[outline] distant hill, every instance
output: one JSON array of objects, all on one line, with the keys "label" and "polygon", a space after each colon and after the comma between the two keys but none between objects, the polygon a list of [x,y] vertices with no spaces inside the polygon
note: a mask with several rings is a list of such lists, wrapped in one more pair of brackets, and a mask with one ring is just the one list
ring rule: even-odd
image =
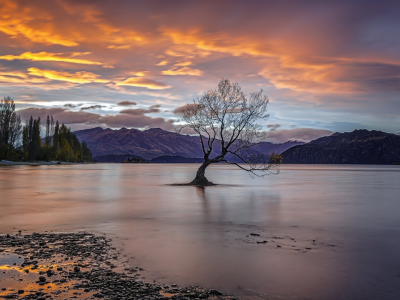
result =
[{"label": "distant hill", "polygon": [[151,160],[150,163],[201,163],[205,160],[202,158],[194,158],[178,156],[161,156]]},{"label": "distant hill", "polygon": [[356,130],[352,132],[335,133],[330,136],[320,138],[303,145],[295,146],[285,151],[281,154],[283,158],[283,163],[288,164],[389,164],[400,163],[400,136],[380,131]]},{"label": "distant hill", "polygon": [[[135,129],[130,129],[122,128],[118,130],[106,129],[97,127],[90,129],[82,130],[74,132],[80,141],[84,140],[88,145],[92,152],[94,158],[100,162],[122,162],[129,155],[143,158],[148,161],[158,157],[165,157],[159,160],[169,160],[174,159],[171,157],[203,158],[199,137],[187,135],[183,135],[171,132],[165,131],[159,128],[154,128],[143,131]],[[303,142],[292,141],[281,144],[273,144],[268,142],[264,142],[255,147],[253,151],[268,154],[275,152],[280,153],[289,148],[295,145],[301,144]],[[218,141],[213,149],[219,150]],[[216,156],[218,152],[213,152],[211,156]],[[230,159],[234,160],[231,156]]]},{"label": "distant hill", "polygon": [[287,150],[288,149],[298,145],[302,145],[306,143],[303,142],[297,141],[287,141],[287,142],[279,144],[275,144],[270,142],[262,142],[252,148],[264,154],[269,154],[276,153],[280,154]]},{"label": "distant hill", "polygon": [[108,154],[121,155],[135,155],[143,158],[147,160],[164,155],[175,155],[187,157],[202,157],[202,151],[199,145],[199,138],[187,135],[183,135],[162,130],[158,128],[153,128],[148,130],[142,131],[135,129],[128,129],[124,128],[117,130],[97,128],[82,130],[75,132],[79,140],[85,140],[92,152],[94,157],[103,156]]}]

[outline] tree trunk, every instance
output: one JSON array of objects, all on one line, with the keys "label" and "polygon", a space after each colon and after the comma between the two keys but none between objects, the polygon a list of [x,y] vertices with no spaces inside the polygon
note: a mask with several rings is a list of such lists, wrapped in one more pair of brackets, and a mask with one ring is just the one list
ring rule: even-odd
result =
[{"label": "tree trunk", "polygon": [[214,184],[208,180],[205,176],[205,171],[206,169],[211,163],[207,161],[205,161],[200,167],[197,172],[196,175],[195,179],[191,182],[190,181],[190,185],[203,186],[210,186]]}]

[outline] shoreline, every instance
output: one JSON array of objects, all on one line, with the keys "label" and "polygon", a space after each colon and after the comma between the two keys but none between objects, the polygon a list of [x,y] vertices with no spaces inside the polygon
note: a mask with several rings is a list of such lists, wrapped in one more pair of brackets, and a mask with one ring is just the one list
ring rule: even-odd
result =
[{"label": "shoreline", "polygon": [[103,235],[96,235],[92,233],[81,231],[68,233],[58,232],[23,234],[4,234],[0,235],[0,293],[0,298],[9,299],[63,299],[67,298],[90,299],[141,299],[145,297],[149,299],[238,299],[231,296],[223,295],[220,291],[194,286],[179,288],[175,283],[170,286],[154,282],[150,283],[143,281],[142,268],[129,266],[126,261],[121,261],[118,250],[112,246],[112,240]]},{"label": "shoreline", "polygon": [[8,162],[0,161],[0,166],[4,166],[23,165],[35,166],[48,165],[74,165],[83,164],[92,164],[94,163],[82,162],[84,163],[66,162]]}]

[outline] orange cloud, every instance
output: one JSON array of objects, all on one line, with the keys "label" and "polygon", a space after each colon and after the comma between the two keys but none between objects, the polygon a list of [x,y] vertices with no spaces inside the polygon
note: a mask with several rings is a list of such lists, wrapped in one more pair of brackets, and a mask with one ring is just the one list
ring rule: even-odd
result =
[{"label": "orange cloud", "polygon": [[179,62],[174,65],[176,66],[187,66],[192,65],[192,62],[190,61],[186,61],[182,62]]},{"label": "orange cloud", "polygon": [[164,75],[185,75],[200,76],[204,73],[201,70],[187,67],[193,63],[190,61],[185,61],[183,62],[179,62],[174,65],[174,67],[168,70],[165,70],[161,72]]},{"label": "orange cloud", "polygon": [[39,87],[43,90],[52,90],[56,89],[59,90],[63,90],[70,89],[74,84],[70,82],[55,82],[45,77],[29,76],[31,75],[24,72],[18,71],[12,71],[0,69],[0,82],[2,86],[10,85],[15,87],[22,86],[25,88],[32,87],[36,89]]},{"label": "orange cloud", "polygon": [[131,48],[131,45],[118,45],[120,46],[116,45],[111,45],[106,48],[113,49],[127,49]]},{"label": "orange cloud", "polygon": [[[70,1],[60,0],[57,2],[66,12],[72,16],[78,16],[78,20],[85,24],[90,33],[91,33],[96,35],[90,35],[90,40],[100,42],[112,43],[115,45],[111,45],[107,48],[114,49],[128,49],[134,44],[145,41],[146,40],[145,36],[130,28],[121,28],[110,23],[104,13],[100,10],[96,4],[91,4],[80,2],[71,3]],[[81,41],[87,41],[87,36],[86,35]]]},{"label": "orange cloud", "polygon": [[[261,47],[260,43],[255,43],[245,37],[234,37],[221,34],[223,33],[213,34],[209,34],[201,33],[200,30],[193,30],[186,32],[184,32],[167,28],[163,28],[161,33],[171,39],[174,44],[181,45],[187,45],[202,50],[207,54],[210,52],[217,52],[228,53],[234,56],[248,55],[257,56],[277,56],[265,46]],[[174,56],[178,54],[172,50],[166,53]]]},{"label": "orange cloud", "polygon": [[[328,7],[321,9],[318,14],[302,5],[292,10],[269,3],[253,5],[230,3],[231,11],[240,11],[240,18],[235,14],[219,15],[219,4],[198,2],[185,6],[177,4],[139,5],[128,1],[118,6],[106,1],[76,1],[62,0],[52,1],[0,0],[0,29],[2,52],[0,58],[7,68],[7,72],[0,71],[0,82],[19,87],[23,94],[27,86],[44,89],[73,88],[78,84],[94,82],[103,83],[96,95],[104,93],[108,98],[110,88],[115,93],[134,95],[139,99],[160,98],[171,103],[190,98],[214,85],[218,78],[225,76],[244,84],[243,88],[250,89],[250,85],[266,86],[273,99],[297,99],[293,101],[333,104],[325,99],[341,96],[355,99],[370,90],[399,90],[399,62],[396,51],[392,51],[389,46],[378,48],[371,47],[375,31],[367,30],[369,38],[353,27],[359,18],[353,18],[337,23],[341,13]],[[169,77],[165,82],[175,80],[173,90],[169,84],[149,79],[151,73],[161,76],[188,76],[183,80]],[[112,63],[116,68],[112,70],[93,71],[93,67],[109,67],[103,62]],[[70,54],[66,51],[64,47],[74,47]],[[392,46],[393,37],[385,41]],[[392,30],[385,30],[389,36],[393,35]],[[59,97],[69,97],[67,92]],[[27,65],[32,68],[26,73]],[[356,11],[355,16],[364,13]],[[84,93],[81,86],[78,91]],[[63,68],[68,63],[68,70]],[[69,69],[76,66],[80,69]]]},{"label": "orange cloud", "polygon": [[156,64],[156,66],[163,66],[168,64],[168,61],[164,60]]},{"label": "orange cloud", "polygon": [[120,82],[115,83],[120,86],[129,86],[144,87],[144,88],[157,90],[160,89],[166,89],[171,88],[171,86],[164,83],[149,79],[146,79],[142,77],[132,77]]},{"label": "orange cloud", "polygon": [[[261,69],[258,74],[266,78],[279,89],[290,89],[300,91],[305,91],[319,93],[347,93],[356,91],[355,83],[336,80],[332,77],[334,73],[343,73],[342,67],[337,65],[337,59],[333,58],[327,59],[322,58],[312,61],[311,57],[305,57],[296,53],[296,50],[287,50],[288,42],[283,43],[281,40],[272,38],[267,41],[253,41],[251,37],[230,36],[226,33],[205,33],[198,29],[185,31],[181,31],[164,27],[161,32],[171,39],[175,46],[179,46],[180,52],[174,47],[172,47],[164,53],[168,55],[193,59],[192,54],[198,50],[244,57],[249,56],[255,57],[259,62]],[[176,63],[173,68],[161,72],[166,75],[190,75],[201,76],[203,72],[187,67],[190,63]],[[185,66],[179,69],[179,65]],[[184,52],[190,53],[186,56]]]},{"label": "orange cloud", "polygon": [[47,12],[39,8],[31,7],[20,7],[16,1],[7,0],[3,0],[0,7],[0,31],[7,35],[17,38],[18,36],[22,36],[34,42],[46,44],[57,44],[65,46],[75,46],[79,44],[75,40],[79,34],[71,34],[75,37],[67,37],[57,32],[52,23],[53,16]]},{"label": "orange cloud", "polygon": [[[251,37],[230,36],[226,33],[215,33],[209,34],[203,32],[199,29],[184,31],[170,29],[164,27],[161,32],[166,36],[170,38],[175,45],[180,47],[181,51],[178,51],[173,47],[166,51],[165,54],[178,57],[183,57],[193,59],[192,53],[198,50],[244,57],[251,56],[258,60],[261,70],[256,73],[267,79],[278,89],[289,89],[297,91],[304,91],[316,93],[336,93],[341,94],[356,93],[362,91],[358,86],[358,82],[342,80],[339,78],[345,78],[347,72],[346,67],[341,64],[343,59],[332,57],[328,58],[315,56],[310,54],[309,56],[301,55],[301,51],[308,51],[303,47],[297,54],[295,41],[292,46],[290,41],[283,41],[278,38],[272,38],[267,41],[253,41]],[[178,63],[174,65],[174,67],[161,73],[165,75],[189,75],[202,76],[201,70],[196,70],[186,67],[191,63]],[[357,59],[352,59],[351,63],[357,63]],[[184,51],[190,54],[185,56]],[[179,65],[185,66],[179,69]]]},{"label": "orange cloud", "polygon": [[19,55],[6,55],[0,56],[0,60],[10,60],[8,61],[16,60],[20,60],[43,61],[48,61],[65,62],[77,64],[98,65],[103,65],[103,63],[94,61],[87,60],[83,59],[73,58],[77,56],[90,54],[92,52],[75,52],[70,54],[56,53],[40,52],[38,53],[26,52]]},{"label": "orange cloud", "polygon": [[187,67],[178,68],[174,67],[174,68],[167,70],[162,71],[161,73],[164,75],[187,75],[196,76],[200,76],[204,73],[200,70]]},{"label": "orange cloud", "polygon": [[16,71],[0,71],[0,81],[2,82],[19,84],[34,83],[44,83],[48,81],[47,79],[41,78],[31,78],[26,74],[22,72]]},{"label": "orange cloud", "polygon": [[279,89],[289,89],[297,91],[313,92],[319,94],[324,93],[351,94],[361,91],[357,86],[358,83],[353,81],[339,80],[346,77],[346,66],[342,64],[340,60],[334,58],[328,59],[324,59],[320,58],[317,63],[310,60],[298,58],[296,56],[282,55],[279,59],[274,62],[268,62],[258,74],[267,79]]},{"label": "orange cloud", "polygon": [[84,71],[80,71],[75,73],[70,73],[61,71],[47,70],[43,70],[36,68],[28,68],[29,75],[35,76],[42,77],[53,80],[64,81],[74,83],[82,84],[95,82],[98,83],[106,83],[110,82],[109,80],[99,79],[99,75],[89,72]]},{"label": "orange cloud", "polygon": [[23,37],[32,42],[49,45],[55,44],[70,47],[77,46],[82,42],[87,42],[89,36],[91,42],[113,43],[117,47],[125,47],[135,43],[144,41],[145,38],[132,29],[128,28],[123,29],[109,23],[98,8],[91,4],[70,3],[62,0],[51,2],[45,8],[33,1],[25,2],[19,2],[11,0],[1,0],[0,11],[0,31],[9,36],[17,39]]},{"label": "orange cloud", "polygon": [[135,76],[141,77],[146,76],[144,75],[148,72],[144,71],[142,71],[134,73]]},{"label": "orange cloud", "polygon": [[21,78],[27,78],[27,75],[25,73],[17,71],[0,71],[0,75],[3,76],[7,76]]}]

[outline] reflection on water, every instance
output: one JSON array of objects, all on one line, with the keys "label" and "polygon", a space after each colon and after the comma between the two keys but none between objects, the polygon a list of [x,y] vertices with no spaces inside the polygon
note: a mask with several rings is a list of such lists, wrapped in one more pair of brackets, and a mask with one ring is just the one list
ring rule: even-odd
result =
[{"label": "reflection on water", "polygon": [[222,186],[202,188],[165,185],[171,183],[188,182],[195,175],[196,165],[108,164],[30,167],[26,166],[0,167],[0,233],[16,232],[20,230],[39,231],[84,229],[108,234],[120,246],[133,265],[144,267],[146,280],[156,280],[163,283],[184,285],[195,284],[239,295],[257,294],[262,298],[277,299],[400,299],[400,261],[397,256],[400,251],[400,199],[400,166],[308,166],[283,166],[281,174],[252,180],[246,173],[226,165],[212,166],[208,172],[208,179]]},{"label": "reflection on water", "polygon": [[[79,282],[75,280],[67,281],[59,273],[54,275],[46,275],[46,270],[55,270],[60,267],[67,271],[72,271],[74,265],[71,263],[66,263],[62,257],[56,257],[57,265],[53,259],[53,264],[45,265],[39,264],[35,266],[31,265],[27,266],[22,265],[24,259],[16,254],[0,253],[0,298],[9,299],[13,299],[23,297],[29,297],[25,299],[36,299],[38,294],[35,294],[36,298],[30,298],[33,293],[38,292],[45,300],[44,293],[51,294],[58,299],[66,299],[70,298],[83,299],[87,299],[94,294],[87,291],[83,293],[73,286]],[[45,282],[38,281],[39,275],[46,277]],[[89,269],[82,268],[83,272]]]}]

